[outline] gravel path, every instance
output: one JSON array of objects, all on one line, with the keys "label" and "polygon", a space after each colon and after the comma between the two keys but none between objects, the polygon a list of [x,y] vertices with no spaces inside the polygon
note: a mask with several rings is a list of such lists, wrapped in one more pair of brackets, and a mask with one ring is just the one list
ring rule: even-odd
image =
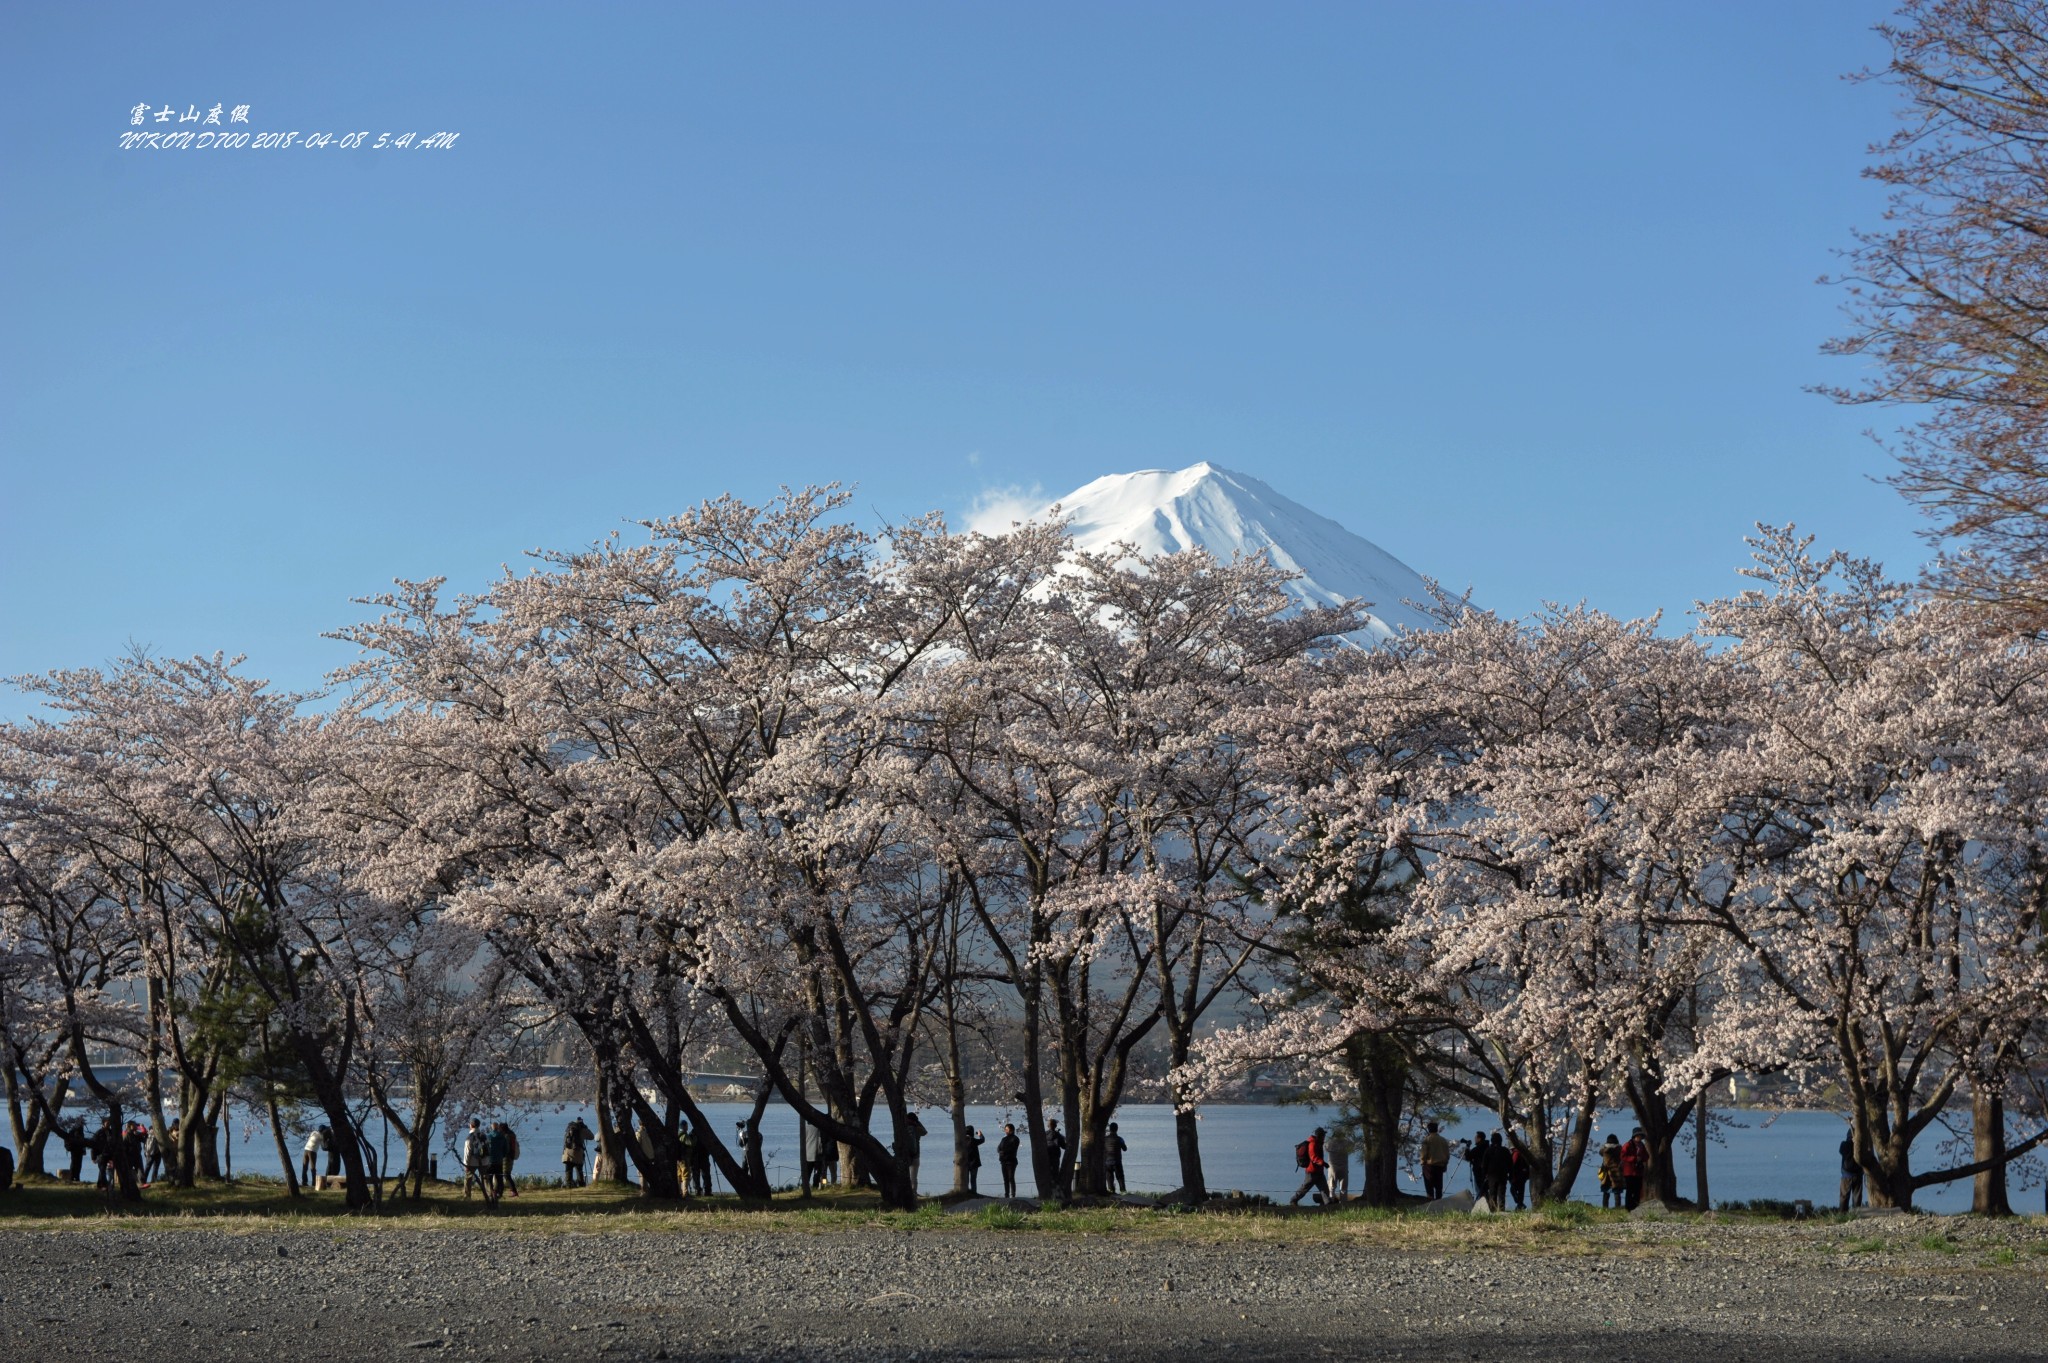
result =
[{"label": "gravel path", "polygon": [[[981,1231],[715,1232],[481,1235],[457,1230],[59,1229],[0,1232],[0,1358],[49,1363],[72,1359],[229,1360],[429,1358],[812,1359],[1371,1359],[1919,1360],[2048,1358],[2048,1259],[2032,1252],[2048,1232],[2038,1223],[1972,1233],[1960,1253],[1857,1254],[1802,1228],[1724,1228],[1645,1243],[1590,1244],[1601,1253],[1444,1255],[1352,1246],[1256,1243],[1197,1245],[1116,1237]],[[1984,1266],[1999,1246],[2019,1247],[2018,1264]]]}]

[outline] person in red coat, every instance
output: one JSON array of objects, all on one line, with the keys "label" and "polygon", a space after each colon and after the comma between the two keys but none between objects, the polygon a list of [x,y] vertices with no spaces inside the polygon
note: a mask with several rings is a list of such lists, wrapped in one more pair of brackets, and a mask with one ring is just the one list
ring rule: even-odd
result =
[{"label": "person in red coat", "polygon": [[1621,1149],[1620,1162],[1625,1207],[1631,1211],[1640,1205],[1649,1152],[1641,1128],[1635,1128],[1630,1139]]},{"label": "person in red coat", "polygon": [[1330,1191],[1327,1179],[1326,1128],[1317,1127],[1308,1140],[1302,1143],[1305,1152],[1298,1147],[1298,1166],[1306,1170],[1303,1182],[1291,1199],[1289,1205],[1298,1205],[1302,1197],[1314,1191],[1316,1203],[1321,1204],[1328,1199]]}]

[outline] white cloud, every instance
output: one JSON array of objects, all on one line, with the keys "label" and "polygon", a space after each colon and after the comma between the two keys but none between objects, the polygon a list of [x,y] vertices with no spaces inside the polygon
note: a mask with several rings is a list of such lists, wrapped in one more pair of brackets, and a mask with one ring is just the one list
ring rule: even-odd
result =
[{"label": "white cloud", "polygon": [[1007,533],[1015,522],[1028,520],[1045,510],[1049,501],[1040,485],[1035,482],[1028,487],[1016,484],[1000,487],[985,488],[975,496],[966,516],[967,530],[993,535]]},{"label": "white cloud", "polygon": [[982,461],[982,453],[978,450],[972,450],[966,456],[966,462],[971,467],[979,467]]}]

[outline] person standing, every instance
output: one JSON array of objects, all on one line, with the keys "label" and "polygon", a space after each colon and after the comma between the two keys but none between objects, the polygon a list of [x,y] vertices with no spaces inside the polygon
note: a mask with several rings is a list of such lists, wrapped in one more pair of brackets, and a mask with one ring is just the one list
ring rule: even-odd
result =
[{"label": "person standing", "polygon": [[464,1171],[464,1196],[467,1201],[473,1187],[482,1195],[487,1205],[495,1201],[495,1194],[486,1176],[488,1138],[478,1119],[472,1118],[462,1144],[461,1153]]},{"label": "person standing", "polygon": [[499,1122],[498,1127],[505,1140],[505,1151],[500,1170],[501,1190],[510,1192],[513,1197],[518,1197],[518,1190],[514,1181],[514,1166],[521,1152],[521,1148],[516,1131],[507,1123]]},{"label": "person standing", "polygon": [[679,1118],[676,1139],[676,1159],[678,1176],[683,1196],[689,1198],[695,1191],[694,1175],[696,1147],[699,1141],[699,1136],[688,1120]]},{"label": "person standing", "polygon": [[762,1138],[757,1123],[743,1120],[736,1123],[736,1143],[741,1165],[749,1175],[765,1184],[766,1178]]},{"label": "person standing", "polygon": [[1124,1163],[1124,1156],[1128,1148],[1127,1142],[1120,1136],[1117,1123],[1113,1121],[1108,1124],[1105,1151],[1105,1186],[1114,1192],[1123,1193],[1127,1191]]},{"label": "person standing", "polygon": [[971,1126],[966,1129],[960,1161],[967,1193],[978,1194],[978,1175],[982,1162],[981,1147],[986,1141],[986,1136]]},{"label": "person standing", "polygon": [[1618,1137],[1609,1132],[1599,1152],[1598,1181],[1601,1189],[1603,1209],[1620,1206],[1624,1196],[1621,1167],[1621,1147]]},{"label": "person standing", "polygon": [[106,1189],[114,1178],[115,1161],[118,1157],[120,1134],[114,1127],[104,1121],[95,1131],[90,1141],[89,1148],[96,1167],[96,1188]]},{"label": "person standing", "polygon": [[1439,1130],[1439,1123],[1432,1121],[1427,1124],[1427,1132],[1421,1144],[1420,1157],[1425,1199],[1435,1201],[1444,1198],[1444,1179],[1450,1156],[1449,1143]]},{"label": "person standing", "polygon": [[1486,1197],[1491,1211],[1500,1212],[1506,1209],[1507,1191],[1510,1163],[1502,1132],[1496,1130],[1491,1135],[1490,1141],[1485,1147]]},{"label": "person standing", "polygon": [[1510,1143],[1508,1147],[1508,1185],[1517,1210],[1525,1210],[1525,1191],[1529,1176],[1527,1160],[1519,1144]]},{"label": "person standing", "polygon": [[578,1115],[565,1128],[562,1155],[564,1187],[585,1187],[587,1183],[584,1173],[584,1162],[589,1141],[594,1138],[594,1134]]},{"label": "person standing", "polygon": [[322,1126],[309,1133],[303,1146],[300,1173],[300,1183],[309,1189],[314,1187],[319,1170],[319,1157],[326,1144],[326,1127]]},{"label": "person standing", "polygon": [[0,1193],[8,1192],[12,1185],[15,1171],[15,1158],[11,1149],[4,1145],[0,1145]]},{"label": "person standing", "polygon": [[1648,1151],[1641,1128],[1635,1128],[1629,1141],[1621,1148],[1619,1160],[1621,1170],[1625,1208],[1632,1211],[1641,1204],[1644,1178],[1648,1157]]},{"label": "person standing", "polygon": [[1048,1120],[1046,1143],[1055,1189],[1060,1190],[1067,1187],[1065,1160],[1068,1143],[1065,1134],[1060,1130],[1058,1119]]},{"label": "person standing", "polygon": [[139,1122],[133,1122],[128,1125],[122,1153],[127,1166],[137,1183],[144,1183],[149,1135],[147,1126]]},{"label": "person standing", "polygon": [[320,1130],[323,1137],[325,1149],[325,1174],[329,1179],[338,1178],[342,1175],[342,1165],[339,1144],[336,1140],[334,1131],[330,1125],[323,1124]]},{"label": "person standing", "polygon": [[493,1201],[504,1192],[504,1174],[509,1152],[510,1140],[503,1122],[493,1122],[485,1137],[485,1178],[493,1191]]},{"label": "person standing", "polygon": [[1472,1194],[1476,1198],[1484,1198],[1486,1189],[1487,1144],[1483,1134],[1463,1142],[1461,1154],[1469,1168]]},{"label": "person standing", "polygon": [[695,1186],[691,1191],[708,1198],[712,1193],[712,1162],[708,1139],[709,1133],[708,1128],[703,1134],[693,1133],[688,1149],[691,1176]]},{"label": "person standing", "polygon": [[998,1141],[997,1155],[1003,1186],[1003,1197],[1007,1199],[1017,1198],[1016,1176],[1021,1142],[1013,1123],[1006,1123],[1003,1129],[1004,1133]]},{"label": "person standing", "polygon": [[822,1135],[814,1125],[799,1118],[799,1183],[801,1192],[807,1197],[823,1181],[822,1160]]},{"label": "person standing", "polygon": [[1326,1142],[1331,1201],[1346,1201],[1350,1194],[1351,1143],[1340,1120],[1340,1126],[1330,1134]]},{"label": "person standing", "polygon": [[903,1165],[913,1195],[918,1189],[921,1158],[921,1142],[927,1130],[915,1111],[907,1111],[905,1125],[898,1133],[893,1148],[899,1162]]}]

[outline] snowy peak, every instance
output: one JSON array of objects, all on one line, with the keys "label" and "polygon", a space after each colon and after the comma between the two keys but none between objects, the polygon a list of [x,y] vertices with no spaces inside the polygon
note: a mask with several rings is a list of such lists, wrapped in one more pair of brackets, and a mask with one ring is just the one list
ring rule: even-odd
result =
[{"label": "snowy peak", "polygon": [[1235,554],[1263,553],[1278,567],[1303,574],[1286,589],[1305,604],[1330,606],[1351,597],[1368,601],[1370,620],[1364,635],[1384,639],[1399,630],[1431,628],[1430,618],[1406,602],[1428,600],[1428,588],[1418,573],[1381,548],[1281,494],[1261,480],[1204,461],[1180,470],[1151,470],[1100,477],[1057,501],[1081,549],[1100,551],[1124,541],[1146,553],[1177,552],[1198,547],[1223,560]]}]

